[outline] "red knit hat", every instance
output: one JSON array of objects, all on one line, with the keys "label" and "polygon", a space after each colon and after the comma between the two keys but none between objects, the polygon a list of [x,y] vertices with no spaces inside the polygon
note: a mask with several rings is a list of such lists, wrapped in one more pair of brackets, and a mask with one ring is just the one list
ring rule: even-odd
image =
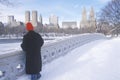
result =
[{"label": "red knit hat", "polygon": [[33,26],[29,21],[26,25],[26,29],[29,31],[33,30]]}]

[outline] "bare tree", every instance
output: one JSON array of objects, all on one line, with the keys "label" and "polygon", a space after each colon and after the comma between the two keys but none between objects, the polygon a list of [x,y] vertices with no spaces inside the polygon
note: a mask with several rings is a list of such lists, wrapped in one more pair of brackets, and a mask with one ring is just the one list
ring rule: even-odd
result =
[{"label": "bare tree", "polygon": [[99,21],[98,19],[99,23],[104,24],[105,23],[109,23],[109,25],[113,25],[111,26],[115,27],[115,29],[118,35],[120,28],[120,0],[112,0],[109,2],[108,3],[101,11],[99,17]]},{"label": "bare tree", "polygon": [[10,0],[0,0],[0,4],[7,6],[14,6],[13,2]]}]

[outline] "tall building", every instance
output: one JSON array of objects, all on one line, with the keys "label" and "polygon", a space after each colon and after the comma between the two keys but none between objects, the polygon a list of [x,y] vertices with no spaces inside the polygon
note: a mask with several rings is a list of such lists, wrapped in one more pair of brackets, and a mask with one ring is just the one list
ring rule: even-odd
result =
[{"label": "tall building", "polygon": [[82,13],[82,19],[80,23],[80,28],[91,28],[91,27],[95,29],[96,25],[96,23],[94,11],[93,7],[91,7],[89,14],[89,18],[87,20],[87,16],[85,7],[84,6]]},{"label": "tall building", "polygon": [[14,22],[14,17],[15,16],[11,15],[9,16],[8,17],[8,23],[10,23]]},{"label": "tall building", "polygon": [[91,27],[95,28],[96,26],[96,22],[94,12],[94,10],[92,6],[90,11],[89,18],[89,27]]},{"label": "tall building", "polygon": [[39,17],[39,21],[42,25],[43,21],[42,20],[42,16],[40,15]]},{"label": "tall building", "polygon": [[83,8],[82,14],[82,18],[80,23],[80,27],[83,31],[84,33],[84,31],[87,32],[95,32],[96,28],[96,22],[94,12],[94,10],[92,6],[89,13],[89,18],[87,20],[87,13],[85,8]]},{"label": "tall building", "polygon": [[89,20],[95,20],[94,10],[92,6],[90,12],[89,16]]},{"label": "tall building", "polygon": [[85,21],[83,22],[87,21],[87,17],[86,8],[84,6],[82,13],[82,21]]},{"label": "tall building", "polygon": [[48,27],[50,28],[54,27],[52,28],[59,28],[58,21],[58,17],[55,15],[51,15],[49,18],[49,22]]},{"label": "tall building", "polygon": [[49,18],[49,23],[54,25],[58,25],[58,17],[55,15],[51,15]]},{"label": "tall building", "polygon": [[10,28],[15,27],[16,27],[20,25],[19,23],[18,25],[18,21],[17,23],[16,18],[15,20],[13,15],[9,15],[11,16],[8,16],[8,24],[6,24],[10,26],[8,27],[12,27]]},{"label": "tall building", "polygon": [[87,16],[86,9],[84,6],[82,13],[82,18],[80,24],[80,28],[83,28],[88,26]]},{"label": "tall building", "polygon": [[43,29],[41,28],[43,28],[43,24],[42,15],[40,13],[38,24],[37,24],[39,28]]},{"label": "tall building", "polygon": [[25,11],[25,23],[30,22],[30,11]]},{"label": "tall building", "polygon": [[32,23],[34,27],[35,25],[35,28],[38,24],[38,17],[36,9],[35,11],[32,11]]}]

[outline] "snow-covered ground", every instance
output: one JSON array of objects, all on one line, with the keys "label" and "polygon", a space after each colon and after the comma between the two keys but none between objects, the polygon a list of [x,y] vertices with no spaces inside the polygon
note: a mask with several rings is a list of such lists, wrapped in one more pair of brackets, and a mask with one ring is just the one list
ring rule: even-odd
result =
[{"label": "snow-covered ground", "polygon": [[[117,39],[107,40],[98,40],[87,44],[77,48],[73,50],[66,55],[55,60],[50,63],[47,64],[43,66],[42,73],[41,71],[42,76],[40,80],[120,80],[120,38],[115,38]],[[16,80],[30,80],[30,76],[28,75],[24,75],[20,77]]]}]

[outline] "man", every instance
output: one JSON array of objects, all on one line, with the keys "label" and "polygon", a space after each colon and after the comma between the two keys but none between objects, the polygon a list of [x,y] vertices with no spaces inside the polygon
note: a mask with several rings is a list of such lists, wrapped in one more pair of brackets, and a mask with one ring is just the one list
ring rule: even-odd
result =
[{"label": "man", "polygon": [[31,80],[36,80],[40,78],[41,76],[41,74],[39,72],[41,71],[42,67],[41,51],[41,48],[44,42],[41,36],[33,30],[33,27],[31,23],[29,21],[26,25],[26,30],[27,28],[28,32],[25,36],[24,34],[22,45],[21,43],[21,46],[23,50],[24,52],[25,50],[26,56],[26,65],[25,63],[26,69],[26,74],[30,74],[31,76]]}]

